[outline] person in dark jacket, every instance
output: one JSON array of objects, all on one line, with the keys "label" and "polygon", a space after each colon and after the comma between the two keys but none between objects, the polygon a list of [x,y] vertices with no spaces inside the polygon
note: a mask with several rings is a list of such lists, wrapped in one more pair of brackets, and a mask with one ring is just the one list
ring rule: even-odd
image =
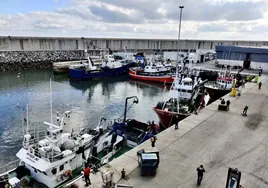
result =
[{"label": "person in dark jacket", "polygon": [[249,105],[246,105],[243,110],[243,111],[242,115],[245,116],[247,116],[247,112],[249,107],[247,106]]},{"label": "person in dark jacket", "polygon": [[260,91],[262,84],[262,82],[259,82],[259,86],[258,84],[259,88]]},{"label": "person in dark jacket", "polygon": [[228,109],[229,111],[230,101],[229,99],[226,103]]},{"label": "person in dark jacket", "polygon": [[157,136],[153,136],[152,135],[151,140],[152,147],[155,147],[156,137]]},{"label": "person in dark jacket", "polygon": [[196,169],[198,178],[197,179],[197,185],[201,185],[201,182],[203,178],[203,174],[205,171],[204,167],[202,166],[204,165],[201,165]]}]

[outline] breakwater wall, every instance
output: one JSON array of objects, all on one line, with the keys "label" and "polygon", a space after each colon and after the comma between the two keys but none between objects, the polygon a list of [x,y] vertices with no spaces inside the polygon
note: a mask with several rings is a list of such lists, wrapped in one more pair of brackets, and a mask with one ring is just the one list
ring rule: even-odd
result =
[{"label": "breakwater wall", "polygon": [[[11,36],[1,37],[0,35],[0,70],[18,69],[25,67],[38,67],[42,68],[42,66],[51,66],[51,62],[58,61],[78,60],[84,58],[84,50],[87,49],[91,55],[100,53],[100,49],[109,48],[114,51],[121,51],[127,47],[127,51],[151,53],[155,51],[173,51],[177,49],[177,40],[159,39],[127,39],[105,38],[71,38],[49,37],[15,37]],[[205,40],[188,40],[182,39],[179,44],[179,48],[182,50],[209,49],[215,49],[215,45],[232,45],[255,46],[268,46],[268,42],[262,41],[227,41]]]},{"label": "breakwater wall", "polygon": [[63,61],[80,60],[84,57],[82,52],[80,51],[70,51],[65,50],[63,51],[0,51],[0,71],[16,70],[32,68],[38,69],[41,68],[47,68],[51,67],[53,61],[54,62]]}]

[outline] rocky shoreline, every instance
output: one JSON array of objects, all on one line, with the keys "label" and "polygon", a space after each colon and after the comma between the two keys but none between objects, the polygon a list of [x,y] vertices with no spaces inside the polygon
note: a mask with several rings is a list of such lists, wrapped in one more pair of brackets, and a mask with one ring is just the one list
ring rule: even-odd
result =
[{"label": "rocky shoreline", "polygon": [[48,68],[52,67],[52,63],[55,62],[68,61],[79,60],[84,59],[84,58],[81,51],[11,51],[0,51],[0,70],[1,72],[6,71],[16,70],[31,69],[37,69]]}]

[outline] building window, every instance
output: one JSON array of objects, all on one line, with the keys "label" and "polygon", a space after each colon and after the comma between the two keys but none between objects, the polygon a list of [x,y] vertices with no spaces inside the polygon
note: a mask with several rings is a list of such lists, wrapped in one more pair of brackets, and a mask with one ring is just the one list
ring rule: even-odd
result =
[{"label": "building window", "polygon": [[59,171],[62,171],[64,168],[64,164],[60,166]]}]

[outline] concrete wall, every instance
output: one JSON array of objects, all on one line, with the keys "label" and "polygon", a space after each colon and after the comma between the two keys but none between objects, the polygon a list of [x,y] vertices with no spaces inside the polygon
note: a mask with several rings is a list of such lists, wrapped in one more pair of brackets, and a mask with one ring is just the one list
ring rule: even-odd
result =
[{"label": "concrete wall", "polygon": [[[14,37],[0,37],[0,51],[43,51],[66,50],[81,50],[88,49],[94,51],[93,44],[99,48],[105,48],[109,47],[113,50],[122,50],[125,46],[129,50],[151,51],[154,50],[177,50],[177,40],[151,39],[112,39],[90,38],[62,38],[56,37],[52,38],[44,37]],[[180,40],[180,49],[215,49],[215,45],[232,45],[255,46],[268,46],[268,41],[224,41],[202,40]]]}]

